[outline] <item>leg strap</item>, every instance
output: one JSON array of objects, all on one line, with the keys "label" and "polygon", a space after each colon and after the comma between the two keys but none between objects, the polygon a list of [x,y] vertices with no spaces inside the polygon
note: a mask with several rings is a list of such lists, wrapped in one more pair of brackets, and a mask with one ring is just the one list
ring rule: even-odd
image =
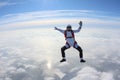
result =
[{"label": "leg strap", "polygon": [[75,45],[76,47],[77,43],[75,40],[74,43],[73,47],[76,48]]},{"label": "leg strap", "polygon": [[70,47],[70,45],[67,41],[66,43],[68,46],[69,49]]}]

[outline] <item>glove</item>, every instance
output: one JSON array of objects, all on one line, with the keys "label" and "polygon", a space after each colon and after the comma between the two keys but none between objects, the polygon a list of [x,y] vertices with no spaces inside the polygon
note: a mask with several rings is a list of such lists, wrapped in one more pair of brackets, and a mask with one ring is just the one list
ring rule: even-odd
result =
[{"label": "glove", "polygon": [[55,27],[53,28],[56,30],[59,28]]},{"label": "glove", "polygon": [[80,28],[82,25],[82,21],[79,22]]}]

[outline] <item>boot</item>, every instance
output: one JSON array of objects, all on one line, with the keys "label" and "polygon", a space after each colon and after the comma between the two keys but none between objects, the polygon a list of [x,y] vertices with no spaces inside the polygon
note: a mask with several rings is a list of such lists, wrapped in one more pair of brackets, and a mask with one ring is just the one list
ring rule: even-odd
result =
[{"label": "boot", "polygon": [[66,60],[67,59],[64,59],[60,60],[60,62],[65,62]]},{"label": "boot", "polygon": [[85,63],[83,62],[87,62],[83,59],[81,59],[80,62]]}]

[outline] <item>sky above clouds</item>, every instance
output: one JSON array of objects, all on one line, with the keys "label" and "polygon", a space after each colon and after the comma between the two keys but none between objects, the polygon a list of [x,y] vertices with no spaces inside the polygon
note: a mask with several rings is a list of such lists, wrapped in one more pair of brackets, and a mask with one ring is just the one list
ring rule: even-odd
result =
[{"label": "sky above clouds", "polygon": [[[0,80],[80,80],[120,80],[120,52],[119,48],[120,42],[120,14],[119,16],[120,10],[120,0],[0,0]],[[87,62],[84,64],[80,63],[78,53],[75,49],[72,48],[66,51],[67,62],[61,64],[59,62],[61,58],[60,48],[64,45],[65,41],[64,39],[64,35],[54,30],[55,26],[65,30],[67,24],[71,24],[74,30],[79,27],[78,23],[80,20],[84,22],[80,33],[76,34],[76,39],[78,43],[82,48],[84,53],[84,57]]]},{"label": "sky above clouds", "polygon": [[[18,0],[20,1],[12,0],[0,0],[0,12],[1,10],[0,17],[0,21],[1,27],[0,25],[1,30],[7,29],[7,30],[15,28],[15,29],[20,27],[17,26],[19,26],[23,27],[23,25],[27,27],[36,26],[42,25],[49,24],[49,26],[53,26],[54,24],[59,23],[59,22],[64,23],[67,21],[67,23],[72,23],[72,24],[77,21],[77,22],[81,19],[87,23],[91,22],[95,24],[96,21],[100,23],[106,23],[106,27],[107,26],[108,26],[107,24],[111,24],[111,20],[113,24],[113,26],[118,27],[119,27],[119,19],[120,21],[119,14],[119,0],[90,0],[92,1],[86,0],[49,0],[51,1],[45,0]],[[62,20],[64,19],[68,19],[66,21]],[[91,26],[90,24],[87,25]],[[74,19],[76,20],[71,20]],[[103,26],[102,24],[101,26]],[[98,27],[100,27],[99,25]],[[58,19],[59,18],[61,19]],[[16,26],[18,27],[15,27]]]},{"label": "sky above clouds", "polygon": [[103,28],[119,28],[120,22],[119,24],[120,19],[119,17],[113,16],[104,15],[98,12],[89,10],[55,10],[51,11],[42,11],[28,12],[13,14],[9,14],[1,17],[0,20],[0,31],[7,30],[17,29],[32,28],[42,28],[47,27],[52,28],[56,26],[64,27],[65,26],[69,24],[74,25],[72,26],[76,27],[78,26],[78,22],[81,20],[82,20],[84,24],[84,28],[90,27]]},{"label": "sky above clouds", "polygon": [[38,11],[53,10],[91,10],[98,11],[107,12],[112,15],[119,15],[120,9],[119,10],[120,1],[118,0],[90,0],[92,1],[86,0],[16,0],[18,1],[14,0],[0,0],[0,9],[1,13],[0,16],[3,15],[17,13],[27,12]]}]

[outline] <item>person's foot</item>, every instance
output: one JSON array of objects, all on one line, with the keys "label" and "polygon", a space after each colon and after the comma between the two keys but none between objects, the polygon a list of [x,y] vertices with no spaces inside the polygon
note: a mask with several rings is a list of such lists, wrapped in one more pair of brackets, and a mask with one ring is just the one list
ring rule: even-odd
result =
[{"label": "person's foot", "polygon": [[65,62],[66,60],[67,59],[64,59],[60,60],[60,62]]},{"label": "person's foot", "polygon": [[81,59],[80,62],[85,63],[83,62],[87,62],[83,59]]}]

